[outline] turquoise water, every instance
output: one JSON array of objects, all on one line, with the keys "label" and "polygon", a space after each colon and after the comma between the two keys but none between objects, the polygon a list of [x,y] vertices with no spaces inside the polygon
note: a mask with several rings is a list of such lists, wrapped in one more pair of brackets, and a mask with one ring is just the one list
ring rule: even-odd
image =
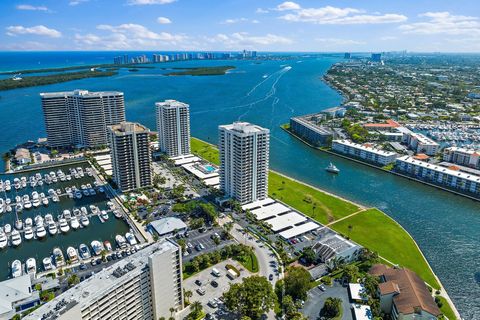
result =
[{"label": "turquoise water", "polygon": [[[133,74],[123,70],[118,76],[105,79],[86,79],[62,84],[0,92],[0,118],[5,119],[0,137],[0,150],[4,151],[16,143],[45,135],[38,93],[45,91],[72,90],[78,88],[93,90],[119,90],[125,93],[128,120],[140,122],[155,130],[154,102],[166,99],[177,99],[190,104],[192,135],[213,143],[217,140],[217,126],[240,119],[268,127],[271,131],[271,147],[270,162],[273,169],[368,206],[375,206],[386,212],[408,230],[418,243],[432,267],[443,283],[465,319],[476,319],[480,313],[480,286],[475,280],[475,275],[480,272],[479,247],[480,207],[479,203],[348,161],[313,150],[284,132],[279,126],[287,122],[291,116],[315,112],[339,104],[342,100],[341,96],[321,81],[322,74],[337,60],[332,57],[299,57],[291,61],[268,61],[257,64],[251,61],[195,61],[175,64],[169,66],[196,66],[233,64],[238,67],[224,76],[206,77],[164,77],[161,69],[143,70]],[[324,169],[332,161],[341,171],[340,176],[328,174]],[[93,59],[84,63],[91,63],[97,61]],[[5,59],[0,59],[5,64]]]}]

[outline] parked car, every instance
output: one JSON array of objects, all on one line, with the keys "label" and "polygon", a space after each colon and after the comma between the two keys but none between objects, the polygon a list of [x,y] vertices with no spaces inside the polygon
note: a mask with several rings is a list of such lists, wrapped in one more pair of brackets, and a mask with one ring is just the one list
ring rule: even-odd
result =
[{"label": "parked car", "polygon": [[219,286],[218,282],[217,282],[214,280],[212,280],[210,284],[213,286],[211,287],[217,288]]},{"label": "parked car", "polygon": [[269,280],[272,281],[274,277],[273,274],[270,274],[269,276]]},{"label": "parked car", "polygon": [[326,287],[322,284],[317,287],[322,291],[326,291]]},{"label": "parked car", "polygon": [[199,288],[196,290],[198,294],[202,296],[205,295],[206,292],[204,288]]},{"label": "parked car", "polygon": [[199,286],[202,286],[202,281],[200,279],[196,279],[198,280],[195,280],[195,284]]}]

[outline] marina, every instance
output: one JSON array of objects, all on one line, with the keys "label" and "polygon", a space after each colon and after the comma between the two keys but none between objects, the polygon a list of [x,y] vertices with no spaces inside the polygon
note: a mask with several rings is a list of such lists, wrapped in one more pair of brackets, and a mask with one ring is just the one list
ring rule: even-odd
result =
[{"label": "marina", "polygon": [[[89,167],[87,161],[53,169],[49,168],[14,174],[0,175],[0,259],[2,263],[0,267],[0,279],[5,279],[29,271],[37,273],[61,267],[68,261],[74,263],[80,260],[77,252],[82,244],[90,245],[93,241],[115,243],[115,236],[128,234],[129,227],[113,203],[109,201],[104,187],[94,179],[93,169]],[[90,246],[86,249],[92,252],[91,257],[96,250]],[[17,270],[18,263],[22,266]],[[74,249],[77,256],[75,260]]]}]

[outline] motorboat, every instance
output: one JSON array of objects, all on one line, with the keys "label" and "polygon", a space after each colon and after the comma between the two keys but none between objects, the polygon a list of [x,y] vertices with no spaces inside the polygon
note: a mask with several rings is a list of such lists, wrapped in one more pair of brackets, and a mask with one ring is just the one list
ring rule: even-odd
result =
[{"label": "motorboat", "polygon": [[18,230],[22,230],[23,228],[23,221],[21,219],[17,219],[15,222],[15,228]]},{"label": "motorboat", "polygon": [[24,231],[24,236],[25,240],[30,240],[34,238],[33,228],[30,226],[25,226]]},{"label": "motorboat", "polygon": [[78,190],[76,190],[75,193],[75,198],[80,199],[82,198],[82,192]]},{"label": "motorboat", "polygon": [[24,198],[23,206],[25,209],[29,209],[32,208],[32,204],[28,196],[28,194],[26,198]]},{"label": "motorboat", "polygon": [[79,217],[81,214],[81,210],[77,208],[73,209],[73,215],[77,217]]},{"label": "motorboat", "polygon": [[328,172],[337,174],[341,171],[332,163],[331,163],[324,169]]},{"label": "motorboat", "polygon": [[67,220],[70,220],[72,216],[70,211],[67,209],[63,211],[63,218]]},{"label": "motorboat", "polygon": [[93,251],[95,255],[99,256],[104,249],[104,247],[102,243],[96,240],[95,240],[91,242],[91,246]]},{"label": "motorboat", "polygon": [[59,227],[61,232],[64,233],[68,232],[70,229],[70,227],[67,222],[65,218],[60,218],[59,221]]},{"label": "motorboat", "polygon": [[22,265],[20,260],[16,260],[12,262],[11,269],[11,273],[13,278],[20,277],[22,274]]},{"label": "motorboat", "polygon": [[122,215],[120,211],[118,210],[113,210],[113,213],[115,217],[119,219],[122,218]]},{"label": "motorboat", "polygon": [[117,235],[115,236],[115,240],[116,242],[118,247],[121,248],[125,248],[127,245],[125,238],[121,235]]},{"label": "motorboat", "polygon": [[76,216],[73,216],[70,221],[70,222],[72,229],[76,230],[77,229],[80,227],[80,224]]},{"label": "motorboat", "polygon": [[82,226],[86,227],[88,226],[90,222],[89,223],[89,218],[84,214],[83,213],[80,219],[80,224],[81,222]]},{"label": "motorboat", "polygon": [[42,262],[43,262],[43,267],[45,271],[48,271],[53,269],[53,266],[51,257],[48,257],[44,258]]},{"label": "motorboat", "polygon": [[56,266],[59,267],[63,266],[65,263],[64,255],[59,247],[57,247],[53,249],[53,254]]},{"label": "motorboat", "polygon": [[0,249],[4,249],[8,244],[8,239],[6,235],[3,231],[0,231]]},{"label": "motorboat", "polygon": [[99,210],[99,208],[94,205],[90,205],[90,207],[89,207],[93,215],[94,214],[98,214]]},{"label": "motorboat", "polygon": [[46,224],[51,223],[49,222],[54,222],[53,217],[53,215],[51,214],[46,214],[44,218]]},{"label": "motorboat", "polygon": [[11,242],[14,247],[18,246],[22,243],[22,239],[20,234],[19,231],[15,230],[14,229],[11,233]]},{"label": "motorboat", "polygon": [[76,249],[73,247],[68,247],[67,250],[67,256],[70,262],[70,263],[74,263],[78,261],[78,255]]},{"label": "motorboat", "polygon": [[90,250],[89,250],[88,246],[84,244],[80,244],[79,249],[79,253],[81,258],[84,259],[89,259],[91,256]]},{"label": "motorboat", "polygon": [[80,210],[82,215],[88,215],[88,211],[86,207],[81,207]]},{"label": "motorboat", "polygon": [[47,232],[43,224],[36,227],[36,234],[37,238],[42,238],[46,236]]},{"label": "motorboat", "polygon": [[50,234],[50,235],[54,235],[57,234],[58,230],[57,226],[56,226],[55,222],[50,222],[48,225],[48,230]]},{"label": "motorboat", "polygon": [[34,220],[35,220],[35,225],[38,226],[42,225],[44,224],[44,220],[42,216],[41,215],[37,215]]},{"label": "motorboat", "polygon": [[36,262],[35,258],[28,258],[25,265],[26,273],[32,275],[35,277],[37,268]]},{"label": "motorboat", "polygon": [[32,201],[33,207],[37,208],[38,207],[40,206],[41,202],[38,192],[34,191],[32,194]]},{"label": "motorboat", "polygon": [[133,246],[137,244],[137,241],[135,237],[132,233],[128,232],[130,233],[126,233],[125,236],[126,239],[131,246]]},{"label": "motorboat", "polygon": [[26,218],[24,223],[25,227],[29,227],[27,226],[31,227],[33,226],[33,222],[32,218]]},{"label": "motorboat", "polygon": [[108,213],[104,210],[102,210],[101,213],[101,218],[106,221],[107,220],[109,219]]},{"label": "motorboat", "polygon": [[104,246],[107,251],[112,251],[112,248],[111,243],[107,240],[104,241]]},{"label": "motorboat", "polygon": [[3,229],[6,234],[10,234],[12,230],[12,228],[10,224],[5,224]]},{"label": "motorboat", "polygon": [[41,193],[40,195],[42,203],[44,206],[48,206],[49,202],[48,198],[46,197],[44,193]]}]

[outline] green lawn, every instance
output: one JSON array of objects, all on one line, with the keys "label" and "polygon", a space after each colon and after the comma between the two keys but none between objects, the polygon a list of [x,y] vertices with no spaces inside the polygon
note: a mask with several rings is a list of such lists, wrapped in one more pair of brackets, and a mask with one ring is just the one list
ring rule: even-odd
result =
[{"label": "green lawn", "polygon": [[351,203],[327,194],[299,182],[294,181],[279,174],[274,172],[270,172],[269,177],[269,193],[270,197],[277,199],[291,206],[323,224],[331,222],[360,210],[359,207]]},{"label": "green lawn", "polygon": [[442,303],[441,311],[445,317],[449,319],[449,320],[453,320],[457,319],[454,313],[446,299],[444,297],[438,296]]},{"label": "green lawn", "polygon": [[239,261],[247,270],[253,273],[255,273],[259,271],[259,267],[258,262],[256,255],[252,252],[251,254],[247,256],[246,261]]},{"label": "green lawn", "polygon": [[[437,281],[411,236],[392,219],[378,209],[370,209],[356,215],[333,224],[330,227],[340,233],[348,236],[356,242],[376,252],[381,256],[394,263],[408,268],[414,271],[425,281],[435,288],[440,288]],[[353,227],[350,232],[348,229],[349,224]]]},{"label": "green lawn", "polygon": [[201,157],[212,163],[219,165],[219,155],[218,150],[216,147],[204,142],[201,140],[195,138],[191,138],[191,152],[196,155]]}]

